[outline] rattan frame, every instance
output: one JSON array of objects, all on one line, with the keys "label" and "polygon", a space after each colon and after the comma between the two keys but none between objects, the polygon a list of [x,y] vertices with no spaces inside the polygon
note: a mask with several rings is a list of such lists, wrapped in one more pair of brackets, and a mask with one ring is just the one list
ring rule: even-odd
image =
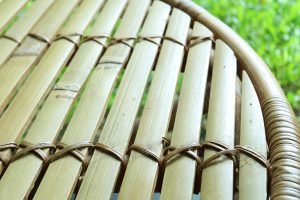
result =
[{"label": "rattan frame", "polygon": [[277,81],[265,63],[257,54],[241,37],[225,24],[206,10],[189,0],[161,0],[181,10],[182,10],[191,16],[194,20],[202,23],[210,29],[215,34],[217,38],[221,39],[231,47],[243,68],[248,74],[254,86],[260,102],[263,112],[270,157],[270,162],[273,167],[272,172],[270,186],[270,195],[271,199],[299,198],[300,190],[300,156],[299,152],[300,148],[300,141],[299,139],[300,129],[294,113],[289,104],[282,90]]}]

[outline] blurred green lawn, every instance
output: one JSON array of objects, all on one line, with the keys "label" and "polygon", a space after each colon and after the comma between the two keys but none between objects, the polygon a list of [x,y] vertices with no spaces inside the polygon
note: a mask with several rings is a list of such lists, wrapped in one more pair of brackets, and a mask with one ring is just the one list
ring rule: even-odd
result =
[{"label": "blurred green lawn", "polygon": [[193,0],[219,18],[231,27],[238,33],[253,47],[269,66],[280,83],[286,94],[297,115],[300,116],[300,0]]}]

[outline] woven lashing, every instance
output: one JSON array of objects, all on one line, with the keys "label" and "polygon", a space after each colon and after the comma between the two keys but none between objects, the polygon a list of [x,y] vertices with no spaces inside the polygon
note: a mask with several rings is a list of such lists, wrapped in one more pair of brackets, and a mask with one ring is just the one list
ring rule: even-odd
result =
[{"label": "woven lashing", "polygon": [[0,177],[0,199],[30,199],[41,200],[64,199],[90,199],[151,200],[158,194],[162,200],[187,199],[220,199],[224,200],[241,199],[300,199],[300,131],[299,124],[278,83],[266,65],[250,46],[226,25],[190,0],[46,0],[27,1],[23,0],[0,0]]}]

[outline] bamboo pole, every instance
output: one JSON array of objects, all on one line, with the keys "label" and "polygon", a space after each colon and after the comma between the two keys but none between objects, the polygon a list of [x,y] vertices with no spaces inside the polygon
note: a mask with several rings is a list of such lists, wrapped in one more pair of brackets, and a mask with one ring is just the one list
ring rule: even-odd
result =
[{"label": "bamboo pole", "polygon": [[[200,140],[201,122],[205,96],[207,76],[208,76],[209,62],[212,44],[212,41],[207,40],[195,45],[190,48],[186,64],[182,88],[180,94],[174,127],[170,146],[179,147],[194,144],[198,144]],[[165,200],[180,199],[192,199],[193,193],[196,168],[196,161],[184,155],[179,155],[167,163],[164,176],[161,194],[161,199]],[[194,42],[196,42],[198,38],[212,38],[212,33],[204,26],[196,22],[193,29],[192,37],[195,38]],[[193,39],[192,39],[190,44],[193,44]]]},{"label": "bamboo pole", "polygon": [[[167,134],[170,117],[171,116],[172,106],[178,75],[180,71],[183,58],[190,22],[190,17],[181,11],[174,9],[172,12],[166,34],[166,37],[174,38],[175,40],[180,42],[181,44],[176,43],[173,41],[165,40],[162,45],[162,46],[156,67],[154,77],[152,81],[148,95],[146,104],[144,108],[140,123],[134,144],[145,148],[153,152],[159,157],[163,148],[162,143],[162,138]],[[148,199],[153,199],[153,192],[155,188],[158,175],[158,162],[140,153],[133,150],[130,155],[125,174],[119,195],[119,200],[133,199],[131,200]]]},{"label": "bamboo pole", "polygon": [[[234,144],[235,101],[235,91],[236,69],[236,59],[231,49],[224,43],[220,40],[217,40],[216,45],[215,56],[213,68],[212,82],[210,96],[206,137],[205,140],[208,141],[221,143],[231,149],[233,148]],[[234,178],[233,161],[229,158],[225,156],[221,156],[205,168],[202,174],[201,193],[201,199],[214,199],[233,200],[233,186]],[[204,160],[205,160],[214,155],[217,151],[210,149],[205,149],[204,154]]]},{"label": "bamboo pole", "polygon": [[[146,86],[148,77],[155,60],[156,55],[158,51],[158,45],[160,42],[160,37],[163,35],[170,10],[170,7],[163,3],[158,1],[154,1],[144,26],[140,35],[141,38],[155,36],[159,37],[151,41],[147,40],[142,40],[137,43],[132,56],[128,64],[116,95],[114,103],[109,113],[103,128],[98,142],[111,147],[119,153],[121,157],[124,157],[130,138],[135,119],[144,90]],[[78,199],[94,199],[100,195],[102,200],[110,199],[115,187],[120,170],[121,165],[121,161],[116,159],[110,155],[96,149],[92,156],[91,161],[78,194]]]},{"label": "bamboo pole", "polygon": [[[241,121],[241,127],[240,144],[253,150],[267,158],[267,149],[266,142],[265,131],[262,113],[257,95],[256,94],[253,86],[246,72],[243,72],[242,100]],[[255,194],[255,199],[259,200],[263,200],[267,199],[267,172],[265,167],[252,158],[248,157],[247,155],[241,154],[240,157],[239,182],[239,200],[248,200],[253,199],[253,194]]]},{"label": "bamboo pole", "polygon": [[0,114],[2,113],[13,97],[30,72],[37,62],[47,49],[48,45],[47,43],[51,41],[59,28],[63,23],[66,19],[72,10],[78,2],[78,0],[74,0],[70,1],[66,0],[62,0],[60,1],[56,1],[53,5],[37,24],[34,27],[30,32],[30,34],[40,36],[48,41],[43,41],[39,39],[28,36],[25,39],[17,49],[12,56],[0,69],[0,79],[2,84],[0,84]]},{"label": "bamboo pole", "polygon": [[[97,130],[103,118],[106,106],[115,81],[119,72],[126,62],[130,55],[130,49],[128,45],[133,45],[133,39],[127,40],[126,38],[134,38],[137,34],[146,14],[150,1],[131,0],[129,3],[121,22],[120,26],[115,35],[116,38],[125,38],[125,44],[120,41],[113,45],[109,46],[90,78],[84,91],[80,101],[76,110],[60,142],[70,145],[83,142],[84,141],[91,141],[93,136]],[[65,199],[70,198],[78,180],[78,178],[82,170],[82,163],[75,158],[69,155],[65,155],[59,159],[52,162],[47,170],[37,191],[33,199]],[[87,149],[85,148],[80,151],[85,157],[87,154]]]},{"label": "bamboo pole", "polygon": [[4,1],[0,3],[0,14],[1,12],[0,19],[0,34],[4,30],[6,26],[14,17],[22,7],[26,5],[27,0],[4,0]]},{"label": "bamboo pole", "polygon": [[[31,127],[25,137],[24,140],[32,144],[47,143],[54,143],[54,141],[61,129],[66,118],[67,114],[76,98],[80,89],[91,71],[103,49],[103,45],[91,40],[82,43],[64,75],[54,87],[49,95]],[[32,154],[28,154],[10,164],[1,179],[0,184],[0,199],[27,199],[43,167],[43,160]],[[117,21],[126,3],[124,0],[112,0],[107,2],[97,19],[89,35],[92,36],[108,36],[112,32],[114,25]],[[108,38],[94,38],[100,43],[105,44]],[[49,155],[49,149],[44,149],[45,155]],[[25,149],[20,149],[17,153],[21,153]],[[15,184],[16,179],[20,180]]]},{"label": "bamboo pole", "polygon": [[[71,57],[75,49],[75,45],[79,43],[80,35],[72,35],[73,33],[82,34],[94,15],[95,15],[98,8],[102,5],[103,1],[93,0],[87,0],[82,2],[76,11],[71,17],[68,22],[59,33],[63,36],[67,36],[67,39],[59,39],[52,44],[23,86],[0,119],[0,144],[4,144],[12,142],[19,143],[24,132],[30,123],[37,109],[53,85],[56,79],[63,67]],[[11,148],[1,153],[3,155],[9,158],[11,153]]]},{"label": "bamboo pole", "polygon": [[7,31],[4,35],[0,36],[0,68],[3,63],[10,57],[12,53],[15,49],[23,40],[29,32],[30,30],[45,13],[50,6],[55,1],[53,0],[39,0],[34,2],[33,3],[33,4],[19,20]]}]

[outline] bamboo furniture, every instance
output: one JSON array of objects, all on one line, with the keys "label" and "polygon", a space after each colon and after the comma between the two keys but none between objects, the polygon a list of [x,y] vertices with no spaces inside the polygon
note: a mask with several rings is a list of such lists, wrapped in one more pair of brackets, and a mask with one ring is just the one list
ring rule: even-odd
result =
[{"label": "bamboo furniture", "polygon": [[300,129],[293,112],[276,80],[268,68],[247,43],[223,23],[190,0],[86,0],[1,0],[0,8],[0,199],[119,199],[123,200],[142,199],[202,199],[300,199]]}]

